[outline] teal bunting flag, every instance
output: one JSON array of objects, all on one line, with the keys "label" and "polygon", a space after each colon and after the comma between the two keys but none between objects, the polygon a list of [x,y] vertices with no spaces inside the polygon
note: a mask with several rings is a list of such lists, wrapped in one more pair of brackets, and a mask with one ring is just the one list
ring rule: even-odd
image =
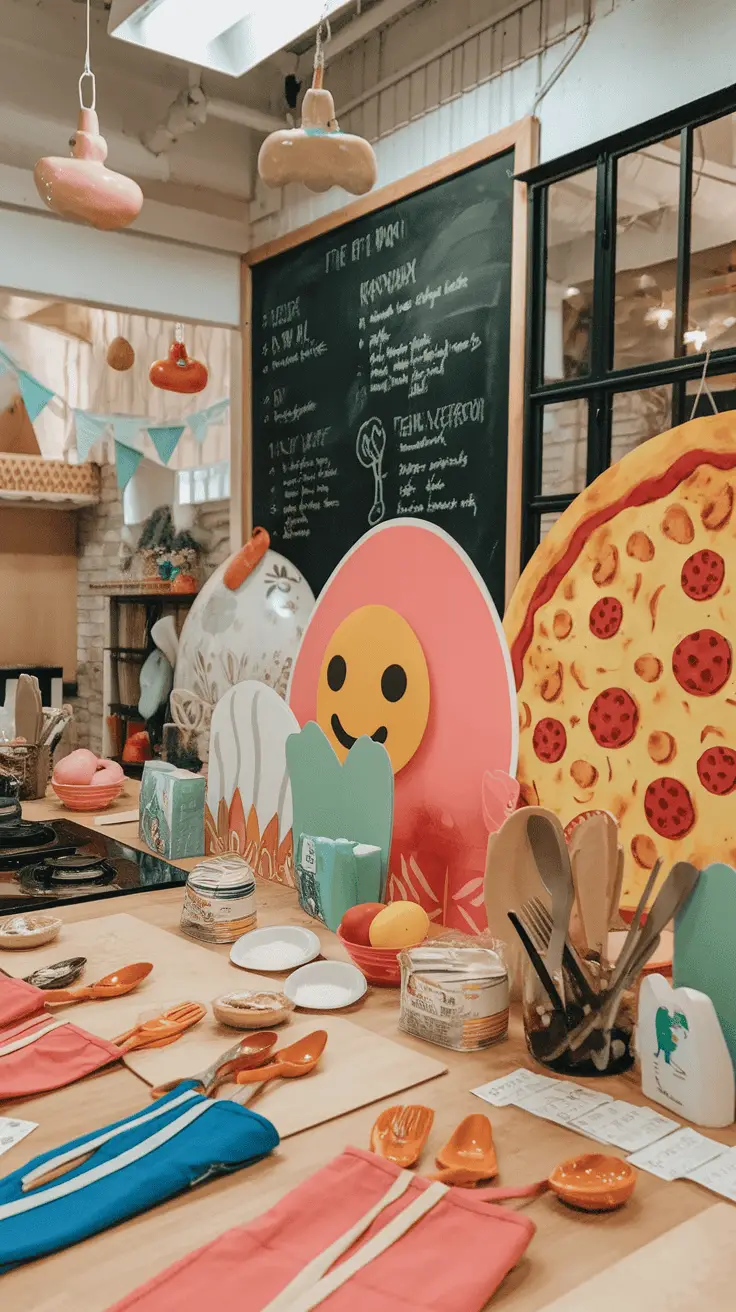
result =
[{"label": "teal bunting flag", "polygon": [[18,376],[21,393],[26,410],[31,423],[35,421],[49,402],[55,395],[54,391],[48,388],[24,370],[19,370]]},{"label": "teal bunting flag", "polygon": [[230,403],[228,398],[221,399],[202,410],[169,424],[159,423],[149,417],[121,415],[102,415],[68,406],[64,399],[30,373],[22,369],[12,355],[0,344],[0,376],[9,372],[17,374],[21,394],[31,422],[35,421],[47,405],[59,402],[66,414],[70,409],[73,417],[78,457],[82,463],[87,460],[94,445],[111,429],[115,439],[116,461],[119,480],[121,467],[127,484],[135,468],[128,474],[127,469],[133,462],[120,455],[118,447],[126,448],[131,457],[136,457],[135,467],[143,455],[143,435],[148,434],[159,459],[164,465],[168,464],[181,437],[187,427],[198,443],[203,443],[211,426],[223,422],[228,412]]},{"label": "teal bunting flag", "polygon": [[185,425],[179,424],[171,426],[158,426],[148,427],[146,431],[151,439],[162,462],[167,465],[176,448],[179,440],[185,429]]},{"label": "teal bunting flag", "polygon": [[118,485],[122,491],[135,473],[143,457],[141,453],[116,439],[114,444],[115,448],[115,459]]},{"label": "teal bunting flag", "polygon": [[229,407],[229,400],[225,399],[214,403],[205,409],[187,417],[187,423],[193,436],[200,444],[204,442],[210,426],[222,421]]},{"label": "teal bunting flag", "polygon": [[73,411],[75,420],[77,452],[81,462],[86,461],[93,446],[104,434],[110,421],[107,417],[97,415],[77,409]]}]

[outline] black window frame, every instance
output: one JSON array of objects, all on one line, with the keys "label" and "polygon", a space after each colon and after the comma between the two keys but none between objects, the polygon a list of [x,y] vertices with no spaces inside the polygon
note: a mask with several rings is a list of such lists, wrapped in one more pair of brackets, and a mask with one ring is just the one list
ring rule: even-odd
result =
[{"label": "black window frame", "polygon": [[[736,111],[736,83],[726,89],[520,175],[528,185],[529,232],[527,305],[521,555],[522,570],[539,543],[541,518],[546,513],[563,511],[580,493],[542,494],[543,424],[545,408],[558,401],[585,399],[588,403],[586,486],[610,465],[613,397],[617,394],[671,383],[673,427],[687,419],[687,383],[702,376],[707,352],[687,354],[683,338],[688,318],[694,132],[708,123]],[[642,150],[680,134],[680,170],[673,356],[660,362],[613,369],[613,340],[616,246],[616,185],[618,160],[634,151]],[[547,198],[550,185],[596,168],[593,295],[589,368],[584,376],[545,382],[543,375],[547,265]],[[710,351],[707,376],[736,372],[736,347]]]}]

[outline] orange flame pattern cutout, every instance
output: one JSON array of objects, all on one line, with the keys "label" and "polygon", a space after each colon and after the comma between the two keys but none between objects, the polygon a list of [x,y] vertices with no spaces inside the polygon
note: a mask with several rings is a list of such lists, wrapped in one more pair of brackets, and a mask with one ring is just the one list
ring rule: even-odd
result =
[{"label": "orange flame pattern cutout", "polygon": [[216,819],[205,806],[205,843],[207,855],[237,855],[246,860],[257,876],[292,887],[295,886],[292,831],[288,831],[280,844],[278,834],[278,818],[275,814],[265,827],[261,836],[255,806],[251,807],[246,819],[239,789],[235,789],[229,809],[224,799],[220,800]]}]

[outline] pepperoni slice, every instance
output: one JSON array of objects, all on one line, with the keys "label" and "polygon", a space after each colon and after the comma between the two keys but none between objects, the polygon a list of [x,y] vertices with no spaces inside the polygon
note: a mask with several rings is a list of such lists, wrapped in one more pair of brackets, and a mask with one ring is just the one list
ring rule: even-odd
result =
[{"label": "pepperoni slice", "polygon": [[701,755],[697,762],[697,771],[700,781],[706,790],[712,794],[722,796],[729,794],[736,788],[736,753],[733,749],[719,745],[710,748]]},{"label": "pepperoni slice", "polygon": [[604,690],[595,697],[588,714],[588,722],[590,730],[597,743],[603,748],[618,748],[624,746],[632,740],[636,731],[639,715],[637,704],[628,692],[621,688],[613,687]]},{"label": "pepperoni slice", "polygon": [[546,763],[556,763],[563,757],[567,743],[565,728],[559,720],[547,716],[538,722],[533,732],[532,744],[536,755],[542,761]]},{"label": "pepperoni slice", "polygon": [[605,596],[595,603],[590,612],[589,621],[590,630],[597,637],[603,639],[612,638],[619,630],[623,616],[623,608],[621,603],[617,598],[610,596]]},{"label": "pepperoni slice", "polygon": [[686,595],[693,600],[700,601],[712,598],[720,589],[723,583],[725,574],[725,562],[721,555],[707,548],[694,553],[684,562],[681,573],[681,585]]},{"label": "pepperoni slice", "polygon": [[727,639],[712,629],[701,629],[690,634],[677,645],[672,655],[672,667],[675,678],[685,692],[698,696],[710,696],[719,691],[730,677],[732,666],[732,651]]},{"label": "pepperoni slice", "polygon": [[650,826],[661,837],[667,839],[679,839],[689,833],[695,824],[695,811],[690,795],[686,787],[677,779],[670,777],[662,777],[655,780],[647,787],[644,799],[644,809]]}]

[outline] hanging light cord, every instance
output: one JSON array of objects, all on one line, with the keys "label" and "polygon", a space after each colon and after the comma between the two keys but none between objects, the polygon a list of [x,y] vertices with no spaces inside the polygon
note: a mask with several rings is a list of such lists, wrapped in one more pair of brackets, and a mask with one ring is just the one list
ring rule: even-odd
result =
[{"label": "hanging light cord", "polygon": [[313,86],[315,88],[321,88],[323,80],[324,64],[324,45],[331,40],[331,28],[327,12],[326,4],[322,17],[317,28],[315,48]]},{"label": "hanging light cord", "polygon": [[[78,82],[80,108],[95,110],[96,104],[96,83],[94,74],[91,69],[90,56],[91,0],[86,0],[86,48],[84,68]],[[91,83],[91,104],[87,107],[84,102],[84,95],[83,86],[85,79],[89,79]]]}]

